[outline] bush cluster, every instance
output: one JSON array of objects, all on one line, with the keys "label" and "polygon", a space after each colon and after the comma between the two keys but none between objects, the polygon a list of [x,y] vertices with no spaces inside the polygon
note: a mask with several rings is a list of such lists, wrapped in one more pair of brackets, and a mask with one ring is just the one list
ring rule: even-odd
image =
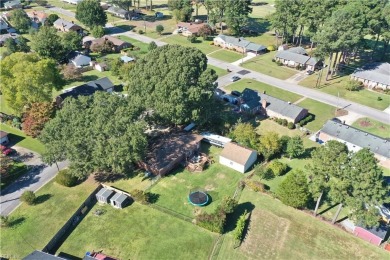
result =
[{"label": "bush cluster", "polygon": [[141,190],[135,189],[130,193],[132,197],[135,201],[140,203],[143,204],[148,204],[150,202],[150,198],[149,193],[145,192]]},{"label": "bush cluster", "polygon": [[258,181],[251,180],[247,180],[246,182],[246,186],[247,186],[251,189],[256,192],[265,192],[265,188],[264,184]]},{"label": "bush cluster", "polygon": [[287,164],[285,164],[277,160],[275,160],[268,164],[267,169],[272,172],[273,175],[276,176],[280,176],[284,174],[285,174],[288,169],[288,168]]},{"label": "bush cluster", "polygon": [[24,191],[20,198],[21,201],[24,202],[29,205],[33,205],[35,203],[36,197],[34,193],[35,192],[29,191]]},{"label": "bush cluster", "polygon": [[275,118],[274,117],[274,121],[280,125],[285,126],[289,129],[295,129],[295,124],[292,122],[288,122],[287,119]]},{"label": "bush cluster", "polygon": [[314,116],[311,114],[310,114],[307,116],[298,123],[301,127],[314,120]]},{"label": "bush cluster", "polygon": [[71,175],[68,169],[64,169],[64,170],[59,171],[56,177],[55,178],[55,182],[56,182],[61,185],[67,187],[72,187],[76,185],[78,180],[75,176]]},{"label": "bush cluster", "polygon": [[214,212],[210,214],[204,212],[200,214],[196,217],[196,223],[200,226],[213,232],[219,233],[222,234],[224,230],[224,228],[226,221],[227,214],[233,213],[234,210],[237,205],[237,201],[230,197],[224,197],[221,203]]}]

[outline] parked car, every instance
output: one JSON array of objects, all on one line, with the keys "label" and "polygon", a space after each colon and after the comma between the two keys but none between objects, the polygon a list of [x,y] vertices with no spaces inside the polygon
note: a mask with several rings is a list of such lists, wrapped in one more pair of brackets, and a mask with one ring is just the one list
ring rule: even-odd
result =
[{"label": "parked car", "polygon": [[241,78],[237,76],[233,76],[231,79],[231,81],[235,82],[236,81],[240,80]]},{"label": "parked car", "polygon": [[226,94],[226,92],[222,90],[217,88],[215,91],[215,94],[221,97]]},{"label": "parked car", "polygon": [[241,96],[241,93],[238,91],[233,90],[232,92],[231,90],[231,95],[233,95],[239,97]]},{"label": "parked car", "polygon": [[217,88],[218,86],[218,82],[216,80],[213,84],[213,86]]},{"label": "parked car", "polygon": [[7,156],[8,155],[12,155],[15,151],[14,149],[6,147],[7,146],[0,145],[0,149],[2,153],[2,154]]},{"label": "parked car", "polygon": [[307,70],[309,71],[306,71],[307,76],[308,75],[311,75],[315,72],[311,70]]}]

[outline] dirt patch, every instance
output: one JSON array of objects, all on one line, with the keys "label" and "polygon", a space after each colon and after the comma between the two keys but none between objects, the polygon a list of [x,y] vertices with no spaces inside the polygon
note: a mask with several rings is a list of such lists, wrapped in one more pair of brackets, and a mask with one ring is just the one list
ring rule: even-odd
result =
[{"label": "dirt patch", "polygon": [[384,130],[386,130],[386,126],[385,128],[382,124],[380,127],[379,125],[379,129]]},{"label": "dirt patch", "polygon": [[348,115],[348,111],[343,109],[336,109],[336,113],[335,111],[336,117],[338,117]]},{"label": "dirt patch", "polygon": [[227,176],[226,175],[222,173],[218,173],[217,176],[217,178],[222,179],[223,179]]},{"label": "dirt patch", "polygon": [[239,249],[243,254],[248,255],[249,258],[258,259],[273,259],[278,258],[278,254],[282,249],[289,229],[290,221],[286,219],[278,217],[278,216],[267,211],[255,210],[252,213],[249,226],[248,233]]},{"label": "dirt patch", "polygon": [[359,122],[359,126],[364,127],[368,127],[372,125],[372,123],[368,120],[363,120]]},{"label": "dirt patch", "polygon": [[205,190],[210,191],[216,190],[215,189],[215,188],[212,184],[208,184],[210,185],[205,186]]}]

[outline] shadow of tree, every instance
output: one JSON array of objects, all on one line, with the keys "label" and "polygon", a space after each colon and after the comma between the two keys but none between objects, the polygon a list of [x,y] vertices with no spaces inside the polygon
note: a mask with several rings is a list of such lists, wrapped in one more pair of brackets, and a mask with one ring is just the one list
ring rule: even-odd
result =
[{"label": "shadow of tree", "polygon": [[8,134],[9,142],[8,144],[10,147],[15,145],[20,142],[24,140],[25,138],[21,136],[13,134],[14,133],[10,133]]},{"label": "shadow of tree", "polygon": [[227,215],[227,219],[225,227],[224,232],[225,233],[232,231],[236,226],[236,224],[240,216],[246,211],[249,213],[253,211],[255,209],[255,205],[250,202],[243,202],[245,203],[238,204],[233,213]]},{"label": "shadow of tree", "polygon": [[95,181],[100,182],[113,182],[117,180],[122,179],[126,177],[126,175],[110,173],[106,172],[96,172],[94,176]]},{"label": "shadow of tree", "polygon": [[340,204],[337,203],[333,205],[332,205],[329,207],[325,209],[318,213],[318,215],[321,215],[325,213],[338,205]]},{"label": "shadow of tree", "polygon": [[9,221],[9,226],[10,228],[14,228],[22,224],[26,219],[25,217],[20,217],[16,218],[11,218],[10,223]]},{"label": "shadow of tree", "polygon": [[148,197],[148,202],[151,204],[155,204],[158,200],[160,196],[160,194],[150,192],[146,192],[146,194]]},{"label": "shadow of tree", "polygon": [[42,195],[41,195],[37,197],[36,196],[35,203],[37,205],[43,203],[48,200],[52,197],[54,196],[51,194],[44,194]]}]

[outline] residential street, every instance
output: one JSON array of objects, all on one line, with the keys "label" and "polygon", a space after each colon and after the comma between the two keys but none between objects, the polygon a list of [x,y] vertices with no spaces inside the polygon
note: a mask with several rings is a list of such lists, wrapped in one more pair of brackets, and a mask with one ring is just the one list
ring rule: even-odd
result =
[{"label": "residential street", "polygon": [[[45,166],[40,159],[34,158],[34,164],[27,163],[25,164],[31,165],[35,165],[36,169],[31,170],[13,183],[1,191],[0,202],[0,215],[8,215],[20,205],[20,201],[19,198],[25,190],[30,190],[35,192],[43,186],[55,176],[58,171],[56,165],[49,166]],[[67,161],[58,163],[59,168],[62,169],[68,166],[69,163]]]}]

